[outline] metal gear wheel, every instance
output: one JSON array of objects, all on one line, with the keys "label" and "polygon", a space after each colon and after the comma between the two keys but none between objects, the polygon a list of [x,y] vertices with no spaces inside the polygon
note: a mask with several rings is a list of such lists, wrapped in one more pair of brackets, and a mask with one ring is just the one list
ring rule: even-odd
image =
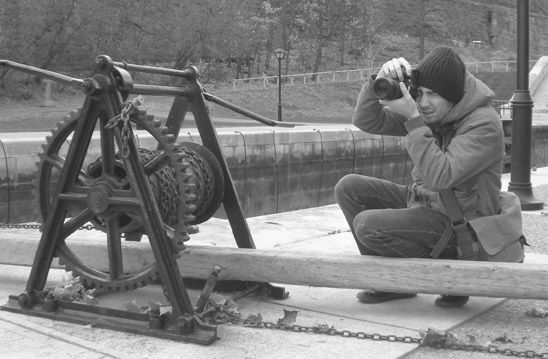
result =
[{"label": "metal gear wheel", "polygon": [[189,168],[195,179],[196,189],[195,193],[197,198],[195,202],[196,208],[193,212],[195,219],[188,224],[193,225],[203,223],[213,216],[223,201],[225,184],[224,177],[220,164],[215,156],[206,148],[198,144],[191,142],[181,142],[181,151],[185,153],[185,158],[189,163]]},{"label": "metal gear wheel", "polygon": [[[80,202],[69,208],[62,234],[63,240],[57,249],[60,264],[64,264],[66,270],[79,279],[86,288],[95,288],[102,292],[134,289],[156,281],[159,275],[155,261],[138,271],[126,271],[122,247],[129,240],[139,240],[144,231],[139,211],[130,209],[133,198],[123,196],[131,196],[131,186],[123,163],[117,153],[114,158],[114,175],[104,176],[101,169],[101,154],[90,154],[89,149],[76,184],[82,194],[88,195],[87,207]],[[196,209],[196,187],[193,181],[194,176],[180,146],[173,143],[174,139],[160,123],[142,111],[130,117],[130,122],[152,135],[152,149],[138,148],[139,158],[151,185],[162,219],[167,236],[171,238],[174,250],[183,246],[182,242],[188,240],[187,225],[195,220],[193,213]],[[80,112],[73,112],[53,130],[39,156],[37,181],[35,189],[41,221],[45,221],[50,208],[59,176],[65,164],[65,157],[72,134],[75,130],[80,116]],[[88,222],[107,235],[107,242],[116,241],[114,253],[109,253],[107,268],[95,268],[87,264],[83,254],[74,252],[71,248],[71,235],[80,227]],[[123,193],[121,204],[109,206],[106,200],[114,193]],[[179,225],[177,237],[175,235],[175,227]]]}]

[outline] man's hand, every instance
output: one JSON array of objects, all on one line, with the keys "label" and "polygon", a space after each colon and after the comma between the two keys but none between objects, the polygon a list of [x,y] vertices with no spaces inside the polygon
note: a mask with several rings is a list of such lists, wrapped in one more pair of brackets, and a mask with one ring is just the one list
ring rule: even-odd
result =
[{"label": "man's hand", "polygon": [[409,120],[418,116],[419,116],[416,103],[411,96],[407,88],[403,82],[399,82],[400,88],[403,94],[402,98],[394,100],[378,100],[382,105],[388,107],[392,111],[396,113],[400,114],[404,116]]},{"label": "man's hand", "polygon": [[377,76],[378,77],[389,78],[396,79],[400,81],[404,81],[404,71],[407,76],[411,76],[412,67],[405,58],[401,57],[399,58],[395,58],[383,64]]}]

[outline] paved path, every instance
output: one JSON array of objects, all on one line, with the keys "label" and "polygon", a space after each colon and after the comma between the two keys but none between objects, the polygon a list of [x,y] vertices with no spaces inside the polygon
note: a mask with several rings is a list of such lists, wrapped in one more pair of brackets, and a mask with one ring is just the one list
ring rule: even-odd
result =
[{"label": "paved path", "polygon": [[[172,358],[184,356],[200,358],[311,358],[397,358],[416,349],[417,344],[367,340],[226,325],[218,326],[220,340],[207,347],[124,333],[32,317],[0,311],[0,340],[3,358],[21,358],[34,357],[37,352],[44,358],[130,358]],[[433,305],[435,296],[421,294],[415,298],[368,306],[359,303],[355,298],[356,290],[291,286],[285,286],[291,296],[284,300],[265,300],[250,296],[237,301],[238,309],[244,318],[251,314],[260,314],[265,321],[275,322],[284,316],[284,310],[298,310],[296,324],[311,326],[325,325],[341,330],[418,338],[420,329],[433,328],[444,331],[453,328],[495,308],[501,303],[502,299],[473,297],[468,305],[460,309],[441,309]],[[328,251],[338,253],[355,253],[355,245],[343,217],[335,205],[250,218],[248,223],[258,248],[267,248]],[[0,263],[31,263],[34,250],[28,243],[37,243],[40,233],[32,230],[2,230],[3,253],[12,253],[10,260],[4,255],[0,256]],[[220,246],[235,245],[227,220],[213,219],[199,226],[201,232],[191,237],[192,244]],[[159,287],[152,285],[141,289],[102,297],[100,305],[124,309],[132,303],[147,305],[153,297],[159,301],[163,296]],[[24,290],[30,267],[2,264],[0,268],[0,299]],[[51,269],[48,287],[68,281],[68,274],[62,270]],[[532,174],[532,181],[537,185],[548,183],[548,170],[540,169]],[[529,254],[527,258],[547,263],[548,256]],[[26,248],[13,249],[22,237],[28,239]],[[199,291],[190,290],[192,301],[196,300]],[[82,236],[93,236],[93,232],[78,232]],[[537,212],[525,216],[538,216]]]}]

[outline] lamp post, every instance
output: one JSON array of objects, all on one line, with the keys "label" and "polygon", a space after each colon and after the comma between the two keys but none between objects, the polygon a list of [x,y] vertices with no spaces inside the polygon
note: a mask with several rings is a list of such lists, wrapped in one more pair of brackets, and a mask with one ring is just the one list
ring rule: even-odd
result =
[{"label": "lamp post", "polygon": [[508,190],[517,194],[520,199],[522,210],[538,210],[543,208],[543,202],[537,199],[533,194],[530,174],[531,166],[531,154],[532,112],[533,102],[530,95],[529,85],[529,0],[517,0],[517,25],[517,87],[511,102],[512,108],[512,143],[511,166],[511,175]]},{"label": "lamp post", "polygon": [[479,40],[476,40],[472,41],[472,42],[474,46],[474,57],[478,56],[477,55],[477,50],[478,46],[483,42]]},{"label": "lamp post", "polygon": [[274,51],[274,52],[276,59],[277,57],[278,63],[278,121],[282,122],[282,113],[281,94],[281,60],[285,57],[287,53],[284,49],[280,48],[279,48]]}]

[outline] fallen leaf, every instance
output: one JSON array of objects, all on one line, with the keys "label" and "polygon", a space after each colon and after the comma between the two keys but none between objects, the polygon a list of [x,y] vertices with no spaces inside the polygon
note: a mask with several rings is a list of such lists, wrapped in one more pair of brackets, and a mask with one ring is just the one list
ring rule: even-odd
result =
[{"label": "fallen leaf", "polygon": [[124,304],[126,305],[124,305],[127,311],[135,313],[141,313],[142,311],[141,307],[139,306],[138,305],[135,299],[134,299],[130,302]]},{"label": "fallen leaf", "polygon": [[280,319],[278,319],[277,323],[279,324],[288,325],[293,323],[296,322],[297,314],[298,316],[298,311],[293,311],[284,309],[284,317]]},{"label": "fallen leaf", "polygon": [[478,338],[472,335],[468,335],[468,342],[464,342],[460,344],[465,344],[483,347],[487,347],[491,346],[491,342],[490,341],[486,339]]},{"label": "fallen leaf", "polygon": [[71,301],[78,300],[82,302],[85,291],[82,285],[78,283],[75,283],[66,285],[55,287],[51,292],[55,299]]},{"label": "fallen leaf", "polygon": [[314,332],[317,333],[328,333],[335,330],[334,326],[330,326],[327,324],[317,324],[317,325],[313,327]]},{"label": "fallen leaf", "polygon": [[92,295],[86,293],[83,298],[83,300],[84,304],[93,305],[97,305],[99,302],[97,298],[96,298]]},{"label": "fallen leaf", "polygon": [[536,306],[526,311],[526,315],[532,317],[547,317],[548,315],[548,310],[538,306]]},{"label": "fallen leaf", "polygon": [[256,326],[262,322],[262,316],[259,312],[257,315],[250,314],[244,321],[244,326]]},{"label": "fallen leaf", "polygon": [[207,321],[212,324],[217,324],[235,322],[241,320],[241,315],[235,302],[232,298],[227,297],[214,292],[211,294],[204,310],[204,312],[208,311],[209,312]]},{"label": "fallen leaf", "polygon": [[447,332],[438,330],[431,328],[426,329],[428,330],[422,330],[424,329],[419,330],[419,334],[422,338],[422,345],[429,346],[444,344],[446,341],[447,336]]},{"label": "fallen leaf", "polygon": [[432,328],[428,328],[427,330],[419,330],[419,333],[422,338],[422,345],[429,346],[439,346],[468,345],[484,347],[488,348],[491,344],[490,340],[485,340],[477,337],[473,335],[467,335],[466,338],[462,338],[450,332],[446,331],[437,330]]},{"label": "fallen leaf", "polygon": [[445,344],[448,345],[459,345],[464,343],[464,340],[460,337],[455,334],[448,332],[446,334]]},{"label": "fallen leaf", "polygon": [[493,342],[508,343],[514,343],[514,341],[505,334],[504,335],[497,337],[492,340]]}]

